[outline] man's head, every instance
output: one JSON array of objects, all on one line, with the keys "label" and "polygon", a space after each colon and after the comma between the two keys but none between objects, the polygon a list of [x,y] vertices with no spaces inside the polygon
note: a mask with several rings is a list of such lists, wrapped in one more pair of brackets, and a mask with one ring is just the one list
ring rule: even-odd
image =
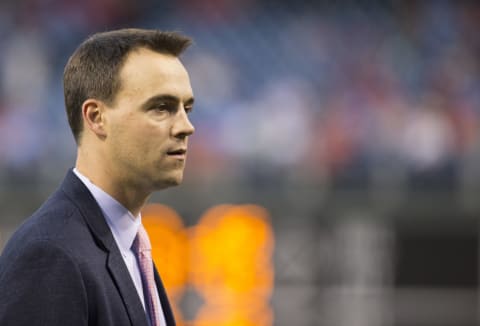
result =
[{"label": "man's head", "polygon": [[67,115],[73,133],[79,147],[77,162],[81,162],[91,172],[108,177],[108,182],[131,189],[139,189],[148,192],[180,183],[183,175],[188,136],[193,133],[194,129],[187,116],[193,106],[193,95],[188,74],[177,56],[190,44],[191,40],[178,34],[147,30],[126,29],[93,35],[78,48],[67,63],[64,74],[64,86]]},{"label": "man's head", "polygon": [[64,71],[64,88],[65,104],[69,123],[76,142],[79,143],[83,127],[81,109],[83,102],[89,98],[95,98],[110,104],[114,101],[121,84],[119,73],[128,55],[139,48],[146,48],[156,52],[167,54],[177,57],[192,43],[191,39],[178,33],[139,29],[122,29],[113,31],[94,34],[81,44],[69,59]]}]

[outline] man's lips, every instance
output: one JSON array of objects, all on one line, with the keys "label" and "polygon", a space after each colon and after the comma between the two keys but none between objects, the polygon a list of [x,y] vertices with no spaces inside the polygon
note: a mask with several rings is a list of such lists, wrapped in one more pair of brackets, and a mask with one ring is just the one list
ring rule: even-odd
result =
[{"label": "man's lips", "polygon": [[167,151],[167,155],[172,156],[170,157],[183,158],[183,160],[186,156],[186,152],[187,152],[186,148],[177,148],[179,149],[175,149]]}]

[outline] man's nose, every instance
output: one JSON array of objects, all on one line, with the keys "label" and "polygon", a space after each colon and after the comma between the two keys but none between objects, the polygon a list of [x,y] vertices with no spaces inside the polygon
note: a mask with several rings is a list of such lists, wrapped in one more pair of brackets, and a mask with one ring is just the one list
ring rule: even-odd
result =
[{"label": "man's nose", "polygon": [[188,136],[192,135],[194,133],[195,129],[188,116],[187,112],[183,109],[182,109],[177,112],[177,116],[175,122],[172,127],[172,134],[176,137],[182,138]]}]

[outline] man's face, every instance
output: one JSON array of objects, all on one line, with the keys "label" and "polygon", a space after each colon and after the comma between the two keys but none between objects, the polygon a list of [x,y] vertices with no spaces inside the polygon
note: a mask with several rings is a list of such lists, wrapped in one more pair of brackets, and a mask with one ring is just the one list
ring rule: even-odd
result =
[{"label": "man's face", "polygon": [[105,112],[107,135],[105,141],[107,148],[107,154],[113,177],[126,185],[146,191],[152,191],[179,184],[182,180],[185,163],[188,137],[195,131],[187,115],[193,107],[193,95],[188,74],[181,62],[174,56],[158,53],[145,49],[139,49],[129,54],[120,72],[121,87],[115,98],[114,103]]}]

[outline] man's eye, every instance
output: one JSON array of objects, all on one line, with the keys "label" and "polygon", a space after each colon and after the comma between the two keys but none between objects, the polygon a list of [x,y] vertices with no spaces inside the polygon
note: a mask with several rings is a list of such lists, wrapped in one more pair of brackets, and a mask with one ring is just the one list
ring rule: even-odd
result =
[{"label": "man's eye", "polygon": [[193,106],[185,106],[185,108],[184,108],[187,114],[192,112],[193,110]]},{"label": "man's eye", "polygon": [[167,111],[169,110],[169,106],[166,104],[159,104],[154,106],[153,105],[152,110],[159,111]]}]

